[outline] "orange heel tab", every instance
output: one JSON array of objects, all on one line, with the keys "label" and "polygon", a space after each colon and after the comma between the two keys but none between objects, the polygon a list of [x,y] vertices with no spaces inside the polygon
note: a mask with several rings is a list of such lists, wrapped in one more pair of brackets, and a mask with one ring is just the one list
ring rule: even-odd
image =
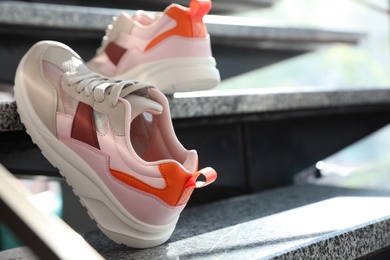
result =
[{"label": "orange heel tab", "polygon": [[207,14],[208,14],[211,9],[212,4],[210,0],[192,0],[190,3],[190,15],[194,21],[202,21],[202,18]]},{"label": "orange heel tab", "polygon": [[[195,188],[201,188],[206,186],[210,184],[216,180],[217,176],[217,174],[215,170],[209,167],[200,170],[192,174],[191,178],[187,181],[185,185],[182,193],[177,203],[177,205],[182,205],[188,202],[189,199],[192,193]],[[205,181],[199,181],[198,179],[202,174],[205,179]]]},{"label": "orange heel tab", "polygon": [[[192,178],[186,183],[185,187],[189,187],[200,188],[204,187],[210,184],[216,180],[217,179],[217,175],[216,171],[212,168],[210,167],[206,167],[193,174]],[[201,175],[206,179],[203,181],[199,181],[198,179]]]},{"label": "orange heel tab", "polygon": [[190,38],[203,38],[208,36],[207,28],[203,22],[203,17],[210,11],[211,7],[211,0],[191,0],[189,8],[176,4],[172,4],[165,9],[164,13],[171,18],[176,21],[176,26],[173,28],[158,35],[146,46],[145,51],[147,51],[152,48],[156,45],[169,37],[176,35],[178,36]]}]

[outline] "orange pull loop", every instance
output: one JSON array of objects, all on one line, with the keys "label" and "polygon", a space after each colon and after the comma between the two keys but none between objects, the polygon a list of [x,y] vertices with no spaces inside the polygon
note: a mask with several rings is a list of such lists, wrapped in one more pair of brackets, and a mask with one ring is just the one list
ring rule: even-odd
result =
[{"label": "orange pull loop", "polygon": [[[206,186],[210,184],[215,181],[217,177],[217,173],[216,172],[213,168],[209,167],[206,167],[193,174],[193,176],[188,181],[185,186],[186,188],[188,187],[201,188]],[[201,174],[205,179],[205,181],[200,181],[196,180],[198,179]]]},{"label": "orange pull loop", "polygon": [[[176,205],[181,205],[187,203],[192,193],[195,188],[201,188],[215,181],[217,177],[217,174],[215,170],[209,167],[205,167],[207,168],[202,169],[197,172],[193,173],[191,178],[187,181],[184,187],[184,189]],[[197,180],[201,174],[205,179],[205,181],[197,181]]]},{"label": "orange pull loop", "polygon": [[192,0],[190,4],[190,15],[194,21],[200,22],[204,16],[204,15],[208,14],[211,9],[212,4],[210,0]]}]

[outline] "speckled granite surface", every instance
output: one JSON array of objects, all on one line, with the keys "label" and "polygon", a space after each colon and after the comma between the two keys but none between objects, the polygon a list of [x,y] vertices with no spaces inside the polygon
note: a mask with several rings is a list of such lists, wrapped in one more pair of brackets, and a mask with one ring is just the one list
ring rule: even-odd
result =
[{"label": "speckled granite surface", "polygon": [[[354,106],[380,104],[390,104],[390,89],[365,89],[335,90],[320,88],[290,88],[286,89],[256,89],[248,91],[241,90],[235,91],[216,91],[185,93],[169,97],[172,119],[215,116],[242,114],[249,113],[259,113],[285,111],[304,109],[312,109],[327,108],[345,106]],[[22,130],[23,128],[16,110],[16,104],[12,101],[0,101],[0,131]]]},{"label": "speckled granite surface", "polygon": [[18,114],[17,111],[16,103],[14,102],[1,102],[0,100],[0,131],[12,131],[21,130],[25,129],[21,122]]},{"label": "speckled granite surface", "polygon": [[[255,46],[262,48],[282,48],[311,49],[315,48],[318,44],[335,42],[356,43],[365,35],[360,32],[356,32],[293,27],[271,24],[260,19],[252,19],[209,15],[205,18],[205,22],[212,39],[223,44],[241,44]],[[2,1],[0,4],[0,26],[14,25],[34,27],[45,27],[63,29],[71,29],[87,31],[95,31],[99,33],[99,37],[101,37],[101,33],[107,26],[111,22],[112,16],[117,15],[120,10],[115,9],[67,6],[9,1]],[[126,10],[131,14],[135,10]]]},{"label": "speckled granite surface", "polygon": [[[85,239],[106,259],[243,259],[355,259],[384,247],[390,245],[390,207],[382,207],[390,202],[390,193],[375,191],[308,185],[299,185],[280,188],[251,195],[238,197],[202,206],[185,209],[171,238],[163,245],[153,248],[142,250],[136,250],[114,243],[99,231],[94,231],[85,235]],[[6,252],[8,256],[25,255],[27,251],[24,248]],[[6,254],[0,253],[0,258]]]},{"label": "speckled granite surface", "polygon": [[171,113],[173,118],[199,117],[204,116],[226,115],[248,113],[265,112],[286,111],[298,109],[310,109],[325,108],[343,106],[350,106],[380,104],[386,104],[390,103],[390,89],[338,89],[315,87],[292,87],[290,88],[271,88],[265,89],[239,90],[215,91],[177,94],[169,99],[171,108]]},{"label": "speckled granite surface", "polygon": [[354,259],[384,247],[390,244],[390,208],[382,206],[390,202],[390,193],[364,190],[358,190],[308,185],[300,185],[281,188],[252,195],[235,198],[185,210],[171,238],[166,244],[146,250],[133,250],[116,244],[107,239],[100,231],[92,232],[85,236],[86,240],[107,259],[223,259]]}]

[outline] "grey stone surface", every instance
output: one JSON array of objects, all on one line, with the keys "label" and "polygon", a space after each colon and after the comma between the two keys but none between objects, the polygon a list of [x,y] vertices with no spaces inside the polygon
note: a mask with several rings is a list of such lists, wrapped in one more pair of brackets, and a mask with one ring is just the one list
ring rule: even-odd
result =
[{"label": "grey stone surface", "polygon": [[[253,46],[261,48],[294,49],[312,49],[318,47],[318,44],[325,44],[335,42],[341,42],[355,44],[365,35],[360,32],[293,27],[266,23],[259,19],[246,18],[210,15],[205,18],[205,22],[209,32],[213,40],[221,44]],[[34,27],[45,27],[52,28],[82,30],[83,32],[94,31],[99,33],[99,37],[101,37],[101,33],[111,21],[112,17],[118,14],[121,11],[117,9],[99,8],[93,7],[72,6],[32,3],[9,1],[4,1],[0,3],[0,26],[4,27],[8,25],[12,25]],[[135,10],[125,10],[131,14]]]},{"label": "grey stone surface", "polygon": [[316,186],[312,185],[300,185],[281,188],[252,195],[239,197],[198,207],[185,209],[172,236],[167,243],[157,247],[144,250],[135,250],[112,242],[99,231],[91,232],[84,237],[105,259],[265,259],[355,259],[389,245],[390,209],[382,206],[390,201],[390,193],[364,190],[358,190]]},{"label": "grey stone surface", "polygon": [[298,109],[304,109],[323,108],[343,106],[368,105],[382,103],[386,104],[390,102],[390,91],[386,89],[336,89],[313,87],[298,87],[296,88],[276,88],[245,90],[210,91],[199,93],[200,92],[178,94],[170,98],[171,113],[173,118],[180,118],[236,114],[249,113],[265,112],[286,111]]},{"label": "grey stone surface", "polygon": [[20,120],[17,110],[16,103],[14,102],[0,102],[0,131],[11,131],[24,130],[24,127]]},{"label": "grey stone surface", "polygon": [[24,259],[33,260],[39,260],[39,259],[31,250],[31,249],[26,246],[21,247],[12,249],[5,250],[0,252],[0,259],[5,260],[26,260]]},{"label": "grey stone surface", "polygon": [[[274,189],[255,194],[237,197],[196,207],[188,208],[183,211],[173,235],[165,244],[152,248],[140,250],[116,244],[98,230],[88,233],[83,237],[106,259],[290,259],[356,259],[390,245],[390,207],[383,207],[390,202],[390,192],[359,189],[352,189],[312,185],[297,185]],[[16,256],[27,256],[31,254],[26,247],[0,252],[0,259],[12,259]],[[32,254],[30,259],[35,259]]]},{"label": "grey stone surface", "polygon": [[[245,90],[229,91],[216,91],[198,92],[178,94],[169,98],[172,119],[185,118],[228,115],[237,115],[249,113],[260,113],[286,111],[305,109],[316,109],[336,107],[350,107],[363,105],[384,104],[390,104],[390,89],[360,89],[338,90],[315,88],[287,88],[285,89],[256,89],[245,92]],[[16,105],[14,101],[4,101],[0,103],[0,131],[22,130],[23,128],[16,110]]]}]

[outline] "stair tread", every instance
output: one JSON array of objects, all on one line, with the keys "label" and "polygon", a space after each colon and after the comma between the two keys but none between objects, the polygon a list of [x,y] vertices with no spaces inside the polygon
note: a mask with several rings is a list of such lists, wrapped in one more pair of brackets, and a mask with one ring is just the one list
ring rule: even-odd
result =
[{"label": "stair tread", "polygon": [[[132,249],[109,240],[104,234],[97,230],[87,233],[84,237],[88,243],[92,246],[106,259],[242,259],[356,259],[384,248],[390,245],[387,232],[390,224],[390,208],[382,206],[390,202],[390,192],[358,189],[352,189],[306,184],[288,186],[249,195],[237,197],[200,206],[188,208],[183,211],[173,235],[165,244],[152,248],[142,250]],[[20,256],[36,259],[28,247],[21,247],[0,252],[0,258]]]},{"label": "stair tread", "polygon": [[[364,37],[365,33],[349,30],[341,30],[297,27],[285,26],[279,23],[271,22],[256,18],[237,17],[216,15],[209,15],[205,17],[205,22],[213,41],[222,44],[240,44],[249,45],[262,48],[277,48],[312,49],[321,44],[326,44],[334,42],[341,42],[354,44]],[[0,24],[6,25],[37,27],[44,27],[57,29],[76,30],[83,30],[77,37],[90,37],[91,33],[100,38],[103,31],[111,21],[112,16],[116,15],[121,11],[118,9],[48,4],[7,1],[0,3]],[[131,14],[136,10],[125,10]],[[16,28],[12,28],[12,33],[17,32]],[[23,29],[23,33],[29,32]]]},{"label": "stair tread", "polygon": [[[321,110],[340,107],[350,107],[355,110],[356,106],[367,106],[386,104],[390,103],[390,92],[386,89],[380,88],[364,89],[338,89],[314,87],[310,88],[300,87],[292,88],[282,88],[252,89],[245,93],[246,89],[219,91],[212,91],[185,93],[172,97],[168,97],[170,105],[171,115],[173,119],[189,118],[197,118],[213,116],[230,116],[254,113],[263,113],[276,112],[293,113],[298,110]],[[0,131],[16,131],[24,129],[17,114],[15,101],[9,100],[0,101],[0,110],[3,114],[0,118]]]},{"label": "stair tread", "polygon": [[160,246],[140,251],[127,248],[116,244],[108,239],[99,231],[90,232],[84,238],[107,259],[126,255],[138,259],[154,259],[161,257],[171,259],[220,259],[269,259],[281,257],[293,257],[294,259],[321,258],[343,259],[360,257],[373,252],[389,245],[388,236],[385,231],[390,224],[390,208],[383,206],[390,202],[390,192],[341,188],[311,185],[295,185],[230,199],[184,210],[178,223],[177,228],[168,242]]}]

